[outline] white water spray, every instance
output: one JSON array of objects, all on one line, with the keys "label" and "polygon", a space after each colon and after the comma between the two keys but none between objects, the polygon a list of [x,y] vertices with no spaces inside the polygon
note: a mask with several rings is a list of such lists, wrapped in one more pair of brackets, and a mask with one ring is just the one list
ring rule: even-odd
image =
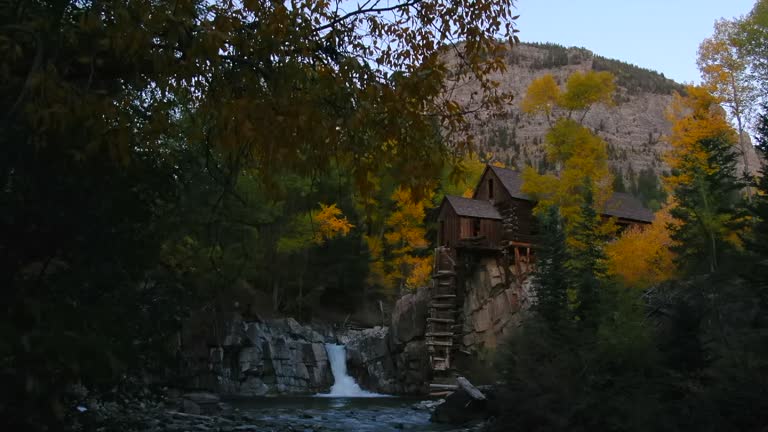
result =
[{"label": "white water spray", "polygon": [[328,356],[334,381],[329,394],[318,394],[318,396],[327,397],[385,397],[385,395],[370,392],[363,390],[347,372],[346,359],[346,350],[344,345],[330,344],[325,344],[326,351]]}]

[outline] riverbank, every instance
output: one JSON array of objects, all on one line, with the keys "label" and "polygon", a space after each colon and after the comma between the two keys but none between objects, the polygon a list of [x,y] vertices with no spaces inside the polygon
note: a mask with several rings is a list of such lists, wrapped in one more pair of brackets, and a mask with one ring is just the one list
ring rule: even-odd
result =
[{"label": "riverbank", "polygon": [[120,404],[92,402],[80,407],[83,411],[76,410],[73,430],[85,432],[179,432],[183,431],[218,432],[386,432],[413,431],[456,432],[480,431],[483,425],[479,423],[458,427],[431,423],[430,418],[435,401],[424,402],[413,398],[329,398],[309,397],[270,397],[233,399],[203,407],[204,415],[181,411],[189,407],[183,398],[163,398],[152,401],[135,399]]}]

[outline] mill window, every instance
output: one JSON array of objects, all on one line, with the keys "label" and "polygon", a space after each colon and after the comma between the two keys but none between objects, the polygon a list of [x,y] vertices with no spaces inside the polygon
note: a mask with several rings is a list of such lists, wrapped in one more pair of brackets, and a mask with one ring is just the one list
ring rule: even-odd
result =
[{"label": "mill window", "polygon": [[494,184],[493,179],[488,179],[488,196],[490,200],[494,199]]}]

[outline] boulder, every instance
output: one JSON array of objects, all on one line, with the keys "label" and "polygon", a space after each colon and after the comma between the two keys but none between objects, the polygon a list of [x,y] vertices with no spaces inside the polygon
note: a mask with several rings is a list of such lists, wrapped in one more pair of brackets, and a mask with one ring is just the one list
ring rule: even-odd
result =
[{"label": "boulder", "polygon": [[351,335],[346,345],[347,366],[348,372],[364,389],[382,393],[399,393],[399,385],[397,379],[397,368],[389,344],[389,327],[375,327],[356,332]]},{"label": "boulder", "polygon": [[426,330],[426,319],[428,315],[428,304],[430,297],[430,289],[427,287],[418,288],[415,293],[408,294],[400,298],[396,303],[393,309],[391,323],[391,336],[393,345],[401,345],[415,339],[424,337]]},{"label": "boulder", "polygon": [[188,414],[200,415],[202,411],[199,405],[187,399],[182,399],[181,411]]},{"label": "boulder", "polygon": [[435,407],[431,417],[431,422],[459,425],[474,421],[479,421],[484,420],[494,415],[489,408],[489,401],[486,399],[476,399],[463,389],[460,388],[445,398],[445,402]]},{"label": "boulder", "polygon": [[196,392],[192,393],[187,393],[182,396],[182,411],[189,414],[209,414],[218,412],[220,399],[217,395],[205,392]]}]

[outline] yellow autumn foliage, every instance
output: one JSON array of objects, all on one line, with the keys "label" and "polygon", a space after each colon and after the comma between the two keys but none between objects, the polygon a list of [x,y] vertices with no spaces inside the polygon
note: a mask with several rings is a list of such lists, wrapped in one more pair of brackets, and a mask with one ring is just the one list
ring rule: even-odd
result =
[{"label": "yellow autumn foliage", "polygon": [[316,226],[313,241],[318,244],[322,244],[331,239],[342,236],[346,236],[354,226],[344,217],[342,212],[335,204],[327,205],[320,203],[321,210],[314,216],[313,220]]},{"label": "yellow autumn foliage", "polygon": [[559,206],[567,227],[572,227],[579,216],[583,198],[580,190],[584,184],[584,179],[588,177],[592,182],[596,208],[602,208],[611,193],[611,175],[608,168],[606,146],[604,141],[576,122],[569,119],[559,119],[547,135],[545,150],[547,159],[560,167],[559,174],[541,174],[531,167],[527,167],[523,172],[524,181],[522,191],[537,198],[538,203],[533,212],[537,213],[553,205]]},{"label": "yellow autumn foliage", "polygon": [[688,86],[686,89],[687,97],[676,93],[666,115],[672,125],[672,130],[666,140],[673,147],[665,156],[667,162],[673,170],[673,174],[665,178],[667,185],[671,188],[681,185],[690,185],[694,180],[692,173],[700,172],[707,175],[715,173],[722,168],[709,163],[708,159],[709,155],[702,146],[702,141],[716,137],[725,137],[729,142],[736,144],[738,140],[735,132],[728,122],[724,111],[720,105],[720,100],[705,88],[696,86]]},{"label": "yellow autumn foliage", "polygon": [[431,256],[422,254],[429,245],[426,239],[426,230],[423,224],[425,216],[425,208],[431,201],[431,197],[425,197],[419,200],[415,199],[411,191],[402,187],[398,187],[391,196],[395,209],[385,220],[383,236],[366,236],[365,240],[371,257],[371,264],[369,268],[369,281],[390,290],[403,289],[413,289],[428,284],[431,273]]},{"label": "yellow autumn foliage", "polygon": [[553,75],[547,74],[541,77],[534,79],[529,86],[525,95],[521,103],[521,110],[525,113],[530,114],[543,113],[548,118],[552,113],[553,109],[557,106],[560,95],[560,89]]},{"label": "yellow autumn foliage", "polygon": [[609,274],[619,277],[623,282],[629,286],[640,288],[646,288],[673,278],[679,273],[675,263],[675,255],[671,249],[674,245],[669,227],[679,222],[669,214],[670,207],[666,207],[656,213],[654,221],[650,226],[646,227],[635,226],[628,229],[617,239],[607,245],[605,249]]}]

